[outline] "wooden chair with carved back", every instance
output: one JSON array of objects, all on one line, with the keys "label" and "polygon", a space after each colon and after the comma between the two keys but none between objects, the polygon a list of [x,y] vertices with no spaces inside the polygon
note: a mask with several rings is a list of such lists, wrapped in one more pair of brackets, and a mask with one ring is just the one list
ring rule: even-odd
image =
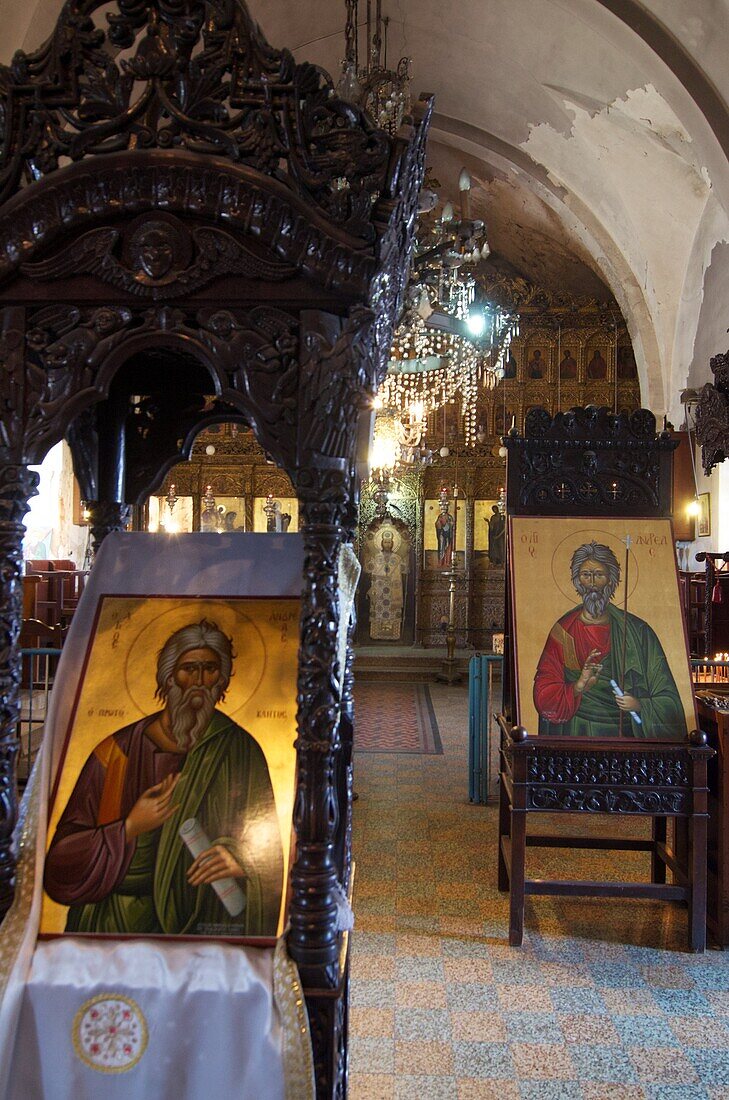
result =
[{"label": "wooden chair with carved back", "polygon": [[[518,692],[513,601],[514,546],[507,551],[507,607],[504,712],[500,717],[501,753],[498,872],[499,889],[510,892],[509,943],[519,946],[523,938],[525,897],[534,895],[643,898],[686,902],[689,911],[688,944],[692,951],[704,951],[706,935],[707,762],[713,754],[703,733],[692,728],[687,741],[638,741],[622,735],[607,739],[539,735],[515,722]],[[514,428],[504,440],[507,450],[507,513],[509,517],[582,517],[586,519],[670,516],[672,441],[667,431],[656,434],[654,416],[647,410],[615,415],[605,408],[587,407],[552,416],[543,408],[529,412],[523,436]],[[650,882],[631,882],[530,879],[526,873],[527,849],[536,846],[552,848],[642,851],[650,855]],[[579,826],[569,835],[528,834],[527,825],[534,814],[640,815],[652,819],[651,839],[595,835]],[[669,843],[668,820],[676,822],[675,843]],[[675,881],[666,882],[669,868]]]}]

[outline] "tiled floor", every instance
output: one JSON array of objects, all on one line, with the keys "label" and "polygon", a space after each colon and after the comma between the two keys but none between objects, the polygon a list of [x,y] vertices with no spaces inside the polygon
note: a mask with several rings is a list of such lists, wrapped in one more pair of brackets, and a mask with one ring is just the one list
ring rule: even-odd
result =
[{"label": "tiled floor", "polygon": [[[432,687],[432,696],[444,746],[444,756],[361,755],[357,757],[354,847],[357,864],[355,896],[356,930],[353,938],[350,1095],[353,1100],[400,1098],[419,1100],[494,1098],[501,1100],[689,1100],[729,1098],[729,951],[695,956],[684,953],[686,910],[656,902],[539,898],[527,901],[525,942],[521,949],[507,946],[507,901],[496,889],[496,809],[471,806],[467,800],[467,693],[461,688]],[[618,877],[619,862],[638,878],[645,875],[648,857],[622,853],[599,855],[531,850],[528,867],[548,874],[568,864],[575,877]]]}]

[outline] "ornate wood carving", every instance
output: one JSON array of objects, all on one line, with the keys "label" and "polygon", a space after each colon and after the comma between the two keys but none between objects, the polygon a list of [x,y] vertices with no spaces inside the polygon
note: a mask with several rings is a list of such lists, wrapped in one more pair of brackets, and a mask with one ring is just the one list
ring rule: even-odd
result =
[{"label": "ornate wood carving", "polygon": [[546,811],[639,814],[668,815],[685,813],[690,803],[689,791],[681,790],[662,791],[641,789],[635,790],[617,787],[595,787],[583,786],[576,788],[560,785],[550,787],[539,783],[528,787],[528,808]]},{"label": "ornate wood carving", "polygon": [[0,913],[4,913],[12,900],[16,865],[11,850],[12,835],[17,816],[16,786],[17,728],[20,713],[19,696],[21,665],[18,642],[22,619],[22,541],[25,531],[22,521],[38,483],[38,474],[18,465],[0,465]]},{"label": "ornate wood carving", "polygon": [[529,757],[527,772],[530,781],[547,783],[554,782],[598,784],[607,783],[627,786],[645,784],[658,787],[685,786],[689,780],[687,760],[674,752],[653,752],[649,758],[641,752],[632,753],[621,752],[593,754],[588,750],[552,750],[540,748],[539,754]]},{"label": "ornate wood carving", "polygon": [[5,201],[22,185],[57,172],[63,159],[95,158],[134,148],[181,149],[246,165],[267,176],[281,178],[293,192],[315,205],[327,221],[373,241],[373,198],[385,191],[391,147],[385,132],[376,129],[360,110],[333,97],[331,80],[317,66],[296,63],[289,52],[269,47],[243,4],[221,0],[191,0],[183,5],[173,0],[118,0],[105,20],[105,0],[71,0],[64,7],[51,40],[33,53],[17,52],[10,67],[0,68],[0,87],[6,102],[4,121],[5,154],[0,177],[0,201]]},{"label": "ornate wood carving", "polygon": [[294,818],[297,836],[297,857],[292,872],[289,947],[303,974],[312,973],[310,968],[335,965],[339,948],[335,924],[339,875],[334,843],[341,819],[336,786],[336,762],[341,749],[339,732],[344,670],[339,668],[337,640],[339,609],[337,586],[338,557],[344,534],[343,523],[353,487],[357,422],[372,362],[366,337],[371,315],[359,313],[343,322],[334,316],[309,311],[302,314],[303,341],[298,403],[300,420],[294,483],[301,503],[301,525],[305,558],[299,666],[298,723],[299,776]]},{"label": "ornate wood carving", "polygon": [[124,228],[102,227],[88,231],[50,259],[21,265],[21,272],[32,279],[47,281],[75,275],[94,274],[102,282],[134,295],[159,300],[186,296],[220,276],[236,274],[271,282],[287,278],[296,273],[296,266],[279,261],[273,253],[258,246],[257,250],[223,230],[209,227],[194,227],[191,232],[178,218],[159,212],[137,218]]},{"label": "ornate wood carving", "polygon": [[524,437],[514,430],[505,439],[510,466],[507,501],[510,513],[551,515],[571,513],[637,515],[658,509],[663,515],[670,512],[670,455],[676,444],[665,431],[656,437],[654,416],[647,410],[615,415],[606,408],[590,406],[551,416],[545,409],[537,408],[527,413]]},{"label": "ornate wood carving", "polygon": [[317,1100],[344,1100],[347,1089],[348,978],[341,996],[306,996],[314,1057],[314,1074]]},{"label": "ornate wood carving", "polygon": [[208,387],[220,402],[196,402],[190,392],[171,392],[166,379],[155,383],[155,372],[151,368],[145,386],[157,399],[137,408],[128,428],[131,448],[141,439],[134,465],[135,491],[129,495],[133,501],[156,486],[171,463],[189,455],[199,425],[224,414],[226,408],[235,415],[241,412],[257,429],[260,441],[290,471],[294,461],[298,372],[298,339],[296,318],[272,307],[260,306],[246,312],[209,308],[195,311],[159,306],[144,309],[124,307],[72,308],[52,305],[30,313],[27,340],[28,376],[34,385],[36,400],[29,412],[25,436],[25,452],[38,461],[52,443],[65,432],[81,407],[98,401],[110,384],[117,364],[143,352],[151,356],[154,348],[196,352],[209,371]]},{"label": "ornate wood carving", "polygon": [[715,385],[707,383],[702,387],[696,412],[696,437],[702,448],[702,464],[705,472],[708,476],[715,465],[725,460],[729,454],[729,352],[711,357],[710,366],[715,379]]},{"label": "ornate wood carving", "polygon": [[[563,749],[535,743],[527,755],[526,768],[528,807],[537,810],[668,814],[683,813],[690,809],[690,758],[687,750],[667,751],[655,748],[626,751]],[[513,756],[513,747],[504,750],[508,760]]]},{"label": "ornate wood carving", "polygon": [[352,838],[353,766],[352,758],[354,737],[355,711],[353,690],[354,686],[354,654],[353,643],[357,625],[356,608],[353,604],[348,630],[346,660],[343,678],[342,691],[340,738],[342,746],[339,763],[339,800],[340,812],[345,819],[345,826],[341,833],[341,846],[337,853],[337,862],[340,869],[341,882],[346,892],[349,888],[351,879],[352,857],[351,836]]},{"label": "ornate wood carving", "polygon": [[0,311],[0,461],[18,462],[21,458],[23,450],[23,438],[26,416],[26,402],[33,385],[24,375],[24,354],[25,310],[21,307],[7,307]]},{"label": "ornate wood carving", "polygon": [[126,529],[131,517],[131,506],[115,502],[107,502],[90,500],[86,502],[89,515],[89,526],[93,551],[95,555],[105,537],[113,531],[122,531]]},{"label": "ornate wood carving", "polygon": [[[110,219],[123,210],[136,213],[163,209],[179,215],[190,214],[214,223],[223,223],[232,231],[260,242],[263,248],[262,259],[273,253],[282,264],[290,265],[328,290],[338,290],[359,297],[367,295],[378,267],[371,248],[319,220],[315,214],[282,185],[225,162],[215,165],[197,156],[177,151],[142,151],[105,157],[103,168],[84,162],[70,166],[38,187],[28,187],[5,205],[0,216],[0,238],[7,243],[0,255],[0,283],[10,277],[24,264],[34,262],[39,249],[50,249],[73,231],[82,231],[92,217]],[[167,295],[157,295],[162,301],[174,296],[175,283],[169,282]],[[48,280],[49,297],[56,297],[52,283]],[[28,275],[38,274],[28,267]]]},{"label": "ornate wood carving", "polygon": [[339,729],[342,690],[337,650],[339,612],[337,588],[337,562],[343,531],[336,521],[338,506],[305,505],[302,526],[305,559],[298,683],[298,738],[296,744],[299,762],[299,772],[294,817],[297,839],[297,855],[292,871],[289,947],[301,969],[304,985],[315,968],[334,965],[339,950],[336,924],[338,873],[334,848],[340,813],[337,796],[335,765],[340,746]]}]

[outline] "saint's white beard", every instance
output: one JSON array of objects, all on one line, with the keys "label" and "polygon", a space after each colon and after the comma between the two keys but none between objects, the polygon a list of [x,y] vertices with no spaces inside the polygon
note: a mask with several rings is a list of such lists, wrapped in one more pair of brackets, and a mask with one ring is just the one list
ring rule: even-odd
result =
[{"label": "saint's white beard", "polygon": [[[170,716],[172,736],[183,751],[189,751],[196,743],[205,731],[213,715],[215,705],[221,694],[221,687],[190,686],[185,690],[172,681],[168,686],[167,705]],[[192,706],[191,699],[193,694],[203,695],[200,706]]]},{"label": "saint's white beard", "polygon": [[582,597],[584,610],[593,618],[602,616],[607,608],[615,591],[615,585],[607,584],[601,593],[595,590],[587,588],[579,583],[575,582],[575,586],[579,595]]}]

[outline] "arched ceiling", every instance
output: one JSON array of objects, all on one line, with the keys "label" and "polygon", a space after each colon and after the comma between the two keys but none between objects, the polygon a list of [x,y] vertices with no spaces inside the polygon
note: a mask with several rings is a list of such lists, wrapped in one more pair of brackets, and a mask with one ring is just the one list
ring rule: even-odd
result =
[{"label": "arched ceiling", "polygon": [[[713,297],[729,278],[729,80],[725,63],[729,45],[729,0],[520,0],[383,0],[384,12],[391,17],[388,50],[391,62],[404,53],[412,58],[413,90],[436,93],[436,111],[428,161],[446,190],[455,196],[460,168],[465,164],[472,174],[474,211],[486,217],[492,248],[523,274],[548,286],[617,299],[633,338],[645,405],[678,418],[680,389],[707,377],[706,350],[726,350],[724,304]],[[250,0],[249,7],[270,41],[337,74],[344,51],[344,0]],[[1,60],[7,61],[16,47],[35,48],[51,31],[61,0],[0,0],[4,32]]]}]

